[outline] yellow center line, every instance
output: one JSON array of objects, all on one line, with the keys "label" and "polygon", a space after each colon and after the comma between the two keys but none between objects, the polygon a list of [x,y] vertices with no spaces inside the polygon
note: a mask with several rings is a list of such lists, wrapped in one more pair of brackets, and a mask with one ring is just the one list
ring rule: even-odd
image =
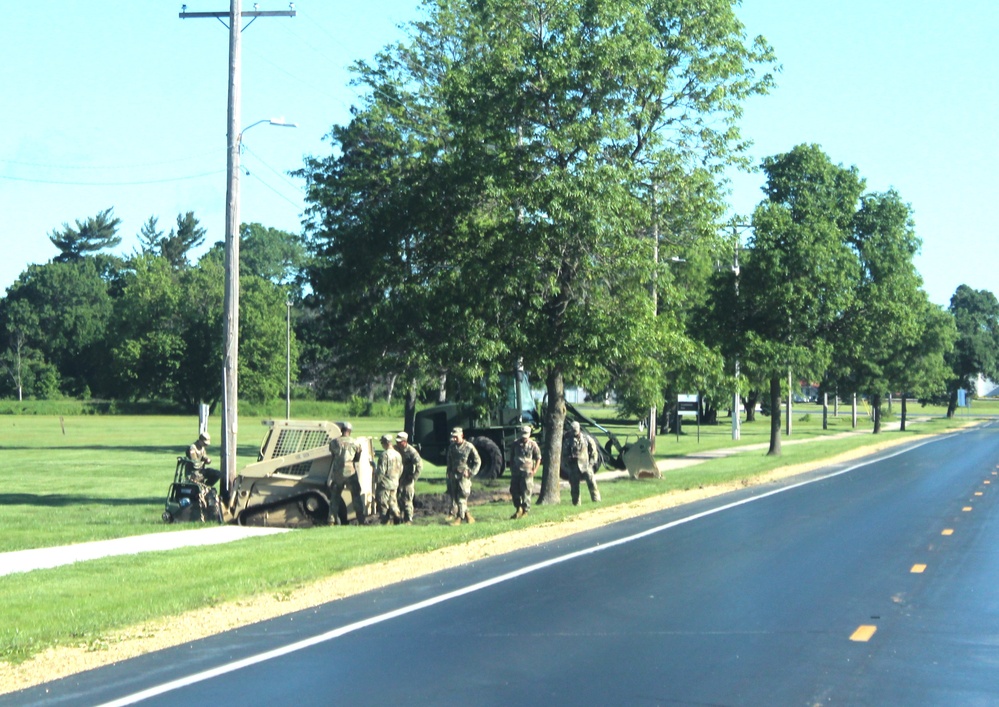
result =
[{"label": "yellow center line", "polygon": [[878,627],[871,625],[860,625],[850,637],[850,641],[865,642],[869,641],[876,631]]},{"label": "yellow center line", "polygon": [[948,529],[944,529],[941,534],[945,536],[949,536],[953,534],[954,530],[949,528]]},{"label": "yellow center line", "polygon": [[982,482],[986,485],[988,485],[992,482],[991,481],[987,479]]},{"label": "yellow center line", "polygon": [[927,565],[925,564],[914,564],[909,572],[914,573],[923,573],[926,569]]},{"label": "yellow center line", "polygon": [[964,512],[968,512],[972,511],[972,507],[970,506],[966,506],[962,508],[963,513]]},{"label": "yellow center line", "polygon": [[983,494],[983,492],[975,492],[974,496],[982,496]]}]

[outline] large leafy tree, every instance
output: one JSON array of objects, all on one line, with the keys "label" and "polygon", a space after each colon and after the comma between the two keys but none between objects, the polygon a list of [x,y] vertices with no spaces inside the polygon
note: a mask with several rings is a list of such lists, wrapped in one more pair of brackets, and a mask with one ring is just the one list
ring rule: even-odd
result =
[{"label": "large leafy tree", "polygon": [[762,167],[767,179],[764,199],[753,212],[753,234],[750,240],[751,257],[740,275],[740,307],[745,315],[746,356],[753,371],[769,380],[771,415],[770,455],[781,454],[781,385],[791,369],[800,375],[815,376],[824,371],[830,359],[830,340],[840,315],[851,307],[861,267],[850,243],[853,221],[864,184],[856,169],[834,164],[818,145],[798,145],[789,152],[764,159]]},{"label": "large leafy tree", "polygon": [[957,289],[951,299],[949,308],[955,320],[958,336],[953,349],[946,359],[952,371],[947,387],[949,396],[947,417],[953,416],[957,406],[959,389],[975,390],[975,379],[981,374],[994,380],[999,379],[999,303],[993,293],[987,290],[976,290],[962,283]]},{"label": "large leafy tree", "polygon": [[[55,261],[42,265],[30,265],[8,290],[0,308],[0,321],[4,330],[17,333],[22,345],[39,354],[42,360],[59,372],[61,393],[75,395],[103,392],[107,368],[106,333],[112,314],[112,302],[108,283],[99,270],[97,259],[90,256],[69,261]],[[46,383],[45,388],[51,392],[51,386]]]},{"label": "large leafy tree", "polygon": [[[441,0],[423,5],[428,19],[413,26],[410,42],[385,51],[372,66],[360,65],[358,78],[372,89],[369,103],[345,129],[334,129],[339,155],[309,165],[312,235],[318,263],[313,285],[318,295],[351,283],[339,274],[375,272],[340,297],[358,306],[353,315],[375,329],[411,318],[421,335],[410,350],[424,352],[398,364],[484,373],[518,359],[545,379],[549,397],[542,502],[557,500],[566,379],[594,388],[607,386],[613,371],[656,371],[680,328],[675,321],[656,317],[649,290],[654,274],[655,190],[674,194],[697,169],[712,174],[737,157],[742,147],[735,124],[744,97],[767,90],[771,77],[754,72],[772,57],[765,41],[747,42],[730,1],[686,2],[547,2]],[[644,385],[657,399],[664,385]]]},{"label": "large leafy tree", "polygon": [[920,323],[920,334],[916,339],[898,351],[894,367],[897,371],[896,377],[903,395],[902,399],[901,430],[906,431],[907,399],[908,393],[923,401],[940,398],[952,373],[946,359],[953,349],[958,334],[953,315],[941,307],[931,303],[925,294],[920,290],[920,297],[915,307],[914,315]]},{"label": "large leafy tree", "polygon": [[130,272],[125,275],[122,292],[114,304],[116,313],[110,350],[117,397],[128,399],[175,399],[177,375],[184,362],[186,344],[181,326],[181,309],[190,306],[196,295],[183,287],[171,262],[162,256],[143,254],[132,259]]},{"label": "large leafy tree", "polygon": [[921,279],[912,261],[921,244],[915,233],[911,209],[893,189],[883,193],[864,194],[853,220],[853,232],[850,240],[857,253],[861,268],[853,298],[837,326],[835,366],[844,380],[841,390],[850,390],[867,394],[873,411],[875,434],[881,431],[881,403],[883,396],[904,382],[903,353],[914,350],[924,333],[925,294],[921,290]]}]

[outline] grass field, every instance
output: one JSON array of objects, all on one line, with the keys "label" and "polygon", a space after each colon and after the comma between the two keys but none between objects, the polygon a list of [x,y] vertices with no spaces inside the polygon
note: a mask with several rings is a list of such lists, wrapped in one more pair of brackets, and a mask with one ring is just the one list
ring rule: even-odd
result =
[{"label": "grass field", "polygon": [[[225,545],[102,559],[59,568],[0,577],[0,592],[6,605],[0,623],[0,659],[15,663],[55,645],[86,645],[99,649],[109,632],[145,621],[261,593],[276,595],[346,569],[508,531],[509,503],[491,503],[476,508],[477,524],[452,528],[432,519],[410,526],[326,527],[240,541]],[[178,417],[100,416],[0,416],[0,447],[4,462],[3,488],[0,494],[0,552],[174,530],[192,526],[166,525],[159,520],[177,457],[196,436],[197,420]],[[862,434],[798,445],[785,444],[783,457],[773,460],[757,449],[672,472],[661,480],[623,480],[601,484],[604,505],[622,503],[657,494],[744,478],[781,466],[829,456],[877,441],[872,435]],[[662,458],[733,446],[728,419],[716,426],[687,425],[682,437],[662,436],[657,439],[657,457]],[[822,430],[820,409],[803,405],[794,412],[792,440],[828,436],[852,429],[848,409]],[[254,460],[264,429],[257,418],[240,418],[239,466]],[[565,493],[561,505],[535,507],[526,523],[558,522],[588,508],[572,508]],[[355,418],[355,435],[378,435],[399,430],[398,418]],[[760,417],[758,422],[743,427],[740,445],[764,444],[769,438],[769,418]],[[586,410],[618,433],[634,438],[639,433],[635,424],[614,420],[610,410],[596,407]],[[906,437],[938,431],[965,421],[966,416],[950,421],[936,418],[913,425]],[[440,493],[441,468],[429,466],[418,484],[417,494]],[[898,438],[903,433],[887,432],[880,439]],[[508,482],[502,478],[491,486],[504,489]],[[924,416],[928,411],[914,408],[911,416]],[[871,429],[863,417],[860,431]],[[210,429],[217,445],[219,429]]]}]

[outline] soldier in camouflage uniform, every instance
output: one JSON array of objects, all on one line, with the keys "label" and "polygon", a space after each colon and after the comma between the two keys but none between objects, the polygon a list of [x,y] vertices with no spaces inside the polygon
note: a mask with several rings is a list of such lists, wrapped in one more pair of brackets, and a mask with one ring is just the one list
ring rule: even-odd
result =
[{"label": "soldier in camouflage uniform", "polygon": [[207,452],[207,447],[210,443],[210,436],[207,431],[201,433],[196,441],[190,445],[187,454],[187,458],[193,463],[192,468],[202,476],[202,482],[210,487],[219,481],[221,474],[219,470],[208,468],[211,460]]},{"label": "soldier in camouflage uniform", "polygon": [[586,435],[584,435],[578,422],[573,421],[571,425],[571,433],[567,438],[563,447],[563,456],[567,464],[571,496],[573,505],[580,505],[580,481],[585,480],[589,490],[592,502],[600,501],[600,496],[594,476],[590,456],[590,450]]},{"label": "soldier in camouflage uniform", "polygon": [[447,475],[452,502],[457,506],[457,515],[452,524],[458,526],[461,522],[474,523],[475,519],[467,510],[467,502],[471,488],[471,478],[479,471],[481,460],[476,448],[469,442],[465,440],[462,428],[453,428],[451,435],[451,442],[447,454]]},{"label": "soldier in camouflage uniform", "polygon": [[206,512],[209,506],[218,503],[212,492],[214,485],[221,479],[221,471],[209,467],[211,460],[207,452],[207,447],[210,443],[210,434],[206,431],[200,434],[198,439],[188,447],[187,458],[191,462],[187,467],[187,478],[198,486],[199,498],[199,516],[202,523],[206,518]]},{"label": "soldier in camouflage uniform", "polygon": [[331,471],[327,482],[330,496],[330,524],[342,525],[341,508],[343,501],[343,493],[346,489],[351,493],[352,503],[358,524],[363,524],[365,519],[365,509],[357,473],[357,466],[361,456],[361,445],[351,437],[352,429],[351,422],[340,423],[342,435],[330,441],[329,446],[332,457]]},{"label": "soldier in camouflage uniform", "polygon": [[412,523],[414,511],[415,483],[422,471],[422,458],[415,448],[408,444],[408,433],[401,432],[396,435],[396,449],[401,455],[403,467],[402,475],[399,483],[398,498],[398,503],[401,509],[404,523]]},{"label": "soldier in camouflage uniform", "polygon": [[387,434],[381,437],[381,443],[383,451],[378,461],[376,472],[376,500],[380,521],[383,525],[391,522],[396,525],[402,520],[397,500],[399,481],[403,471],[403,462],[400,453],[392,447],[392,437]]},{"label": "soldier in camouflage uniform", "polygon": [[541,464],[541,454],[539,446],[531,437],[531,427],[525,424],[521,429],[519,437],[513,444],[511,450],[511,474],[510,491],[513,503],[515,507],[515,512],[511,519],[518,519],[529,513],[531,502],[531,497],[534,491],[533,482],[534,475]]}]

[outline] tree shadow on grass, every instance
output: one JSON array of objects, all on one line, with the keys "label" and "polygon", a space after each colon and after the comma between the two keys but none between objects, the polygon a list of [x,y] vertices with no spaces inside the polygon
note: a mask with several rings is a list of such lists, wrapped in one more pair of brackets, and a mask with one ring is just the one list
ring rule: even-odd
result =
[{"label": "tree shadow on grass", "polygon": [[163,497],[119,498],[99,497],[59,494],[42,494],[9,493],[0,495],[0,506],[7,505],[28,505],[44,507],[66,507],[93,504],[111,506],[141,506],[161,504],[165,501]]}]

